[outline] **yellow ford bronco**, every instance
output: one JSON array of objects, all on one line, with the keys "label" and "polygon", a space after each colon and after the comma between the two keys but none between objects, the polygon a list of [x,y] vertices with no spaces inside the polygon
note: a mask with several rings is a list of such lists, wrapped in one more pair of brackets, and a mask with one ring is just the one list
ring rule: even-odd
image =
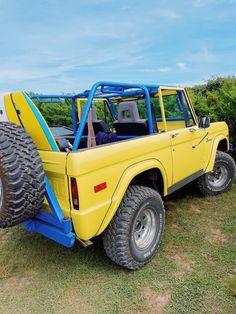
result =
[{"label": "yellow ford bronco", "polygon": [[[39,233],[67,247],[72,247],[77,239],[85,246],[92,242],[94,237],[101,235],[106,253],[116,263],[129,269],[138,269],[151,260],[160,244],[165,224],[165,211],[162,199],[192,181],[201,194],[213,196],[226,191],[230,188],[235,178],[236,169],[233,159],[226,153],[229,149],[229,131],[225,122],[211,123],[208,117],[197,118],[186,89],[166,86],[101,82],[92,85],[91,90],[76,94],[48,95],[28,95],[22,91],[0,95],[0,227],[4,228],[22,224],[27,231]],[[42,114],[44,104],[48,105],[59,102],[71,106],[71,126],[67,122],[57,125],[45,120]]]}]

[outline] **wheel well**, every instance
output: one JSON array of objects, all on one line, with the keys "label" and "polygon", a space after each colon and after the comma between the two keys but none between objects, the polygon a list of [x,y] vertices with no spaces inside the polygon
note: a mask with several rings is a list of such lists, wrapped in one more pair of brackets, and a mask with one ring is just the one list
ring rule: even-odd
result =
[{"label": "wheel well", "polygon": [[164,193],[164,184],[163,177],[160,170],[156,168],[154,169],[150,169],[143,172],[134,177],[131,182],[131,185],[141,185],[149,187],[154,189],[160,193],[162,196]]},{"label": "wheel well", "polygon": [[226,139],[222,139],[219,143],[217,149],[217,150],[225,152],[229,151],[228,150],[228,143]]}]

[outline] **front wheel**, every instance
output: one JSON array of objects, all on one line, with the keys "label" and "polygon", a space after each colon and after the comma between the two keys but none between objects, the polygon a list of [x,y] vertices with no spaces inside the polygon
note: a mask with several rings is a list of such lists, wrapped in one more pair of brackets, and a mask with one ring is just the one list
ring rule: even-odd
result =
[{"label": "front wheel", "polygon": [[104,234],[103,241],[105,250],[109,258],[118,264],[126,268],[133,270],[138,269],[148,262],[149,262],[156,252],[161,240],[164,228],[165,220],[165,211],[161,197],[157,191],[147,187],[134,185],[129,187],[120,205],[116,214]]},{"label": "front wheel", "polygon": [[229,154],[219,151],[217,151],[213,171],[207,173],[200,177],[197,181],[197,185],[199,190],[202,195],[207,196],[213,196],[224,192],[228,190],[232,185],[235,178],[236,172],[236,168],[235,163],[233,159]]}]

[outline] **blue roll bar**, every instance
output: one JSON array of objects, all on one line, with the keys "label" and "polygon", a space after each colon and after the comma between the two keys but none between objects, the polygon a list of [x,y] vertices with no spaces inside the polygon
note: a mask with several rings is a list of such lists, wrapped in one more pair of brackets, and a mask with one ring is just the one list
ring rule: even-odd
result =
[{"label": "blue roll bar", "polygon": [[[122,83],[110,82],[102,81],[96,83],[92,86],[91,90],[87,90],[82,93],[72,95],[68,94],[64,94],[34,95],[29,98],[33,99],[37,99],[41,103],[57,103],[56,99],[62,100],[63,99],[72,99],[72,111],[73,129],[75,137],[73,146],[72,151],[77,151],[78,149],[83,132],[88,116],[89,110],[91,109],[94,98],[99,99],[106,99],[110,110],[113,117],[117,118],[116,113],[111,101],[112,98],[120,97],[124,98],[140,96],[145,96],[146,100],[146,104],[148,123],[149,135],[154,133],[152,117],[151,109],[151,105],[150,94],[156,94],[158,90],[159,86],[138,84]],[[77,127],[76,98],[87,98],[83,116],[81,118],[80,124],[78,130]]]},{"label": "blue roll bar", "polygon": [[[72,151],[77,151],[78,149],[81,138],[88,116],[90,110],[92,106],[93,99],[96,95],[96,93],[99,87],[100,87],[102,91],[102,88],[107,87],[118,87],[126,89],[130,89],[134,88],[143,90],[146,98],[146,105],[147,109],[148,123],[149,133],[152,134],[154,133],[152,119],[151,108],[151,104],[149,91],[147,87],[143,85],[135,84],[120,83],[108,82],[96,82],[92,87],[92,88],[89,93],[88,98],[88,99],[85,106],[83,115],[81,118],[80,124],[78,129],[76,135],[73,146]],[[118,91],[117,93],[119,97],[122,94],[123,97],[124,95],[124,91],[121,91],[121,94]],[[114,95],[111,96],[114,97]]]}]

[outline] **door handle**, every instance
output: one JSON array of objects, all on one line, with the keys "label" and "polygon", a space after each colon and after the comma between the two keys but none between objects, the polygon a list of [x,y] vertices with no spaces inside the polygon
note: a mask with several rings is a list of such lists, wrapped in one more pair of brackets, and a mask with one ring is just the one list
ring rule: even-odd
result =
[{"label": "door handle", "polygon": [[192,133],[197,131],[198,130],[192,127],[190,129],[189,127],[189,132],[191,132]]},{"label": "door handle", "polygon": [[172,133],[171,136],[171,138],[174,138],[178,136],[180,134],[178,133]]}]

